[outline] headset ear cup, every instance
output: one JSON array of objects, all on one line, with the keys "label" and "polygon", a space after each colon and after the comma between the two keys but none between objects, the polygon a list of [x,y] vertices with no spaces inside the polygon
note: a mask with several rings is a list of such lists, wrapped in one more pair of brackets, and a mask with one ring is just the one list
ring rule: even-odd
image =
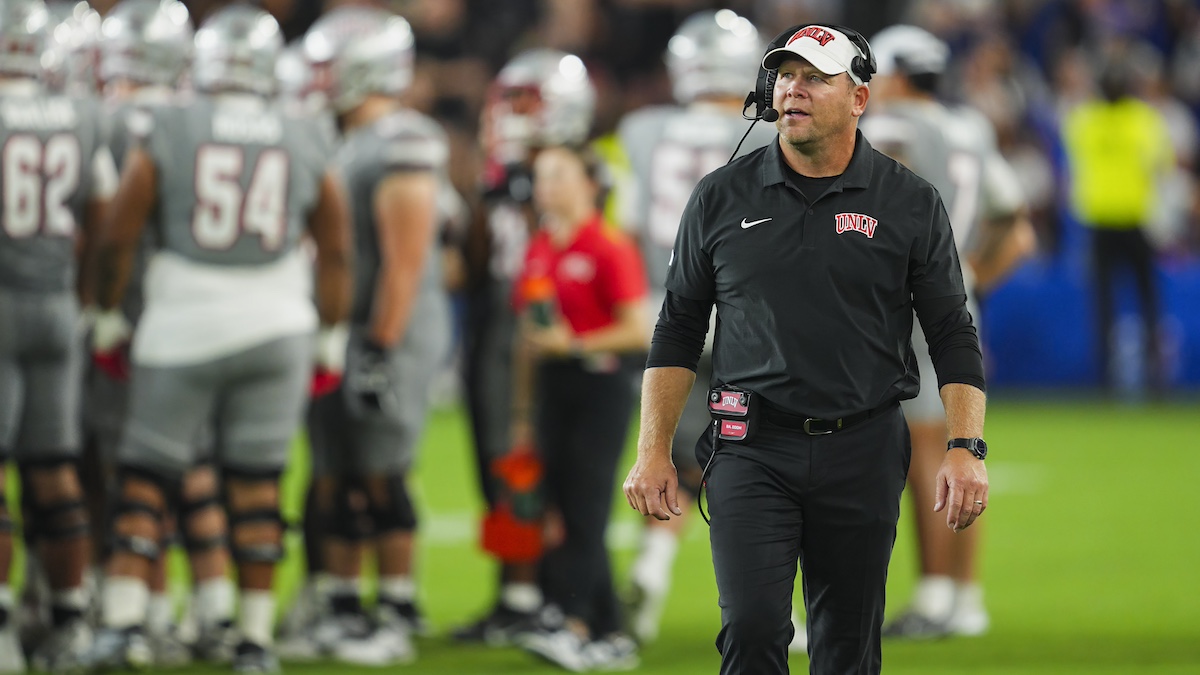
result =
[{"label": "headset ear cup", "polygon": [[759,116],[762,117],[772,106],[773,89],[777,78],[777,71],[767,71],[766,76],[763,81],[763,89],[760,95],[759,108]]}]

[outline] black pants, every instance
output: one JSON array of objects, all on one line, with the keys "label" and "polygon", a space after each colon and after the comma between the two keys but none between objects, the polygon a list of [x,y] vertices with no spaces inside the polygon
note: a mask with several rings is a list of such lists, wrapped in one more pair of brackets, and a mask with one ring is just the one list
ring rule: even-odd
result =
[{"label": "black pants", "polygon": [[619,630],[620,616],[605,539],[615,488],[617,465],[625,444],[635,396],[633,375],[623,367],[611,373],[589,373],[573,360],[542,365],[539,374],[538,388],[537,442],[544,459],[547,505],[561,513],[566,535],[561,545],[548,551],[542,561],[542,583],[547,602],[557,604],[566,615],[583,619],[597,637]]},{"label": "black pants", "polygon": [[516,323],[516,318],[511,307],[511,285],[491,279],[486,285],[471,292],[467,297],[464,345],[464,381],[465,395],[470,421],[480,490],[488,507],[495,505],[496,489],[490,473],[490,462],[510,450],[511,384],[511,359]]},{"label": "black pants", "polygon": [[[803,568],[803,588],[808,617],[810,672],[821,675],[875,674],[881,670],[880,632],[884,616],[885,584],[911,451],[906,423],[898,406],[838,433],[810,437],[800,430],[781,427],[762,419],[756,435],[748,445],[722,442],[713,460],[705,488],[711,517],[710,538],[723,624],[715,644],[722,656],[721,675],[768,675],[788,672],[787,657],[793,630],[789,621],[797,558]],[[713,453],[707,437],[697,444],[697,457],[703,465]]]},{"label": "black pants", "polygon": [[1159,307],[1154,270],[1154,253],[1141,227],[1129,229],[1092,228],[1094,260],[1094,279],[1101,382],[1111,388],[1114,384],[1114,371],[1112,361],[1112,337],[1115,311],[1114,284],[1121,268],[1127,265],[1132,272],[1137,286],[1145,339],[1146,373],[1150,387],[1159,388],[1163,383],[1164,371],[1162,365],[1157,331]]}]

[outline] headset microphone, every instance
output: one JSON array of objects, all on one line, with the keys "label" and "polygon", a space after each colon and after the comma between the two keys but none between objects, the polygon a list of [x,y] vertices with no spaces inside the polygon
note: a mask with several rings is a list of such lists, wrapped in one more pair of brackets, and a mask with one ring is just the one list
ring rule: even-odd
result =
[{"label": "headset microphone", "polygon": [[780,116],[780,112],[773,108],[769,108],[762,114],[762,120],[765,122],[772,123],[778,120]]}]

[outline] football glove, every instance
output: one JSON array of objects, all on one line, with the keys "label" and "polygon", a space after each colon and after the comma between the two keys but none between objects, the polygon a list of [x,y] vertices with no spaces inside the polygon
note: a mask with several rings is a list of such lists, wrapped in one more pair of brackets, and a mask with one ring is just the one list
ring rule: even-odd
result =
[{"label": "football glove", "polygon": [[92,325],[92,359],[96,368],[111,378],[120,381],[128,379],[131,369],[128,348],[132,333],[132,328],[122,312],[114,308],[96,313]]},{"label": "football glove", "polygon": [[345,365],[348,337],[348,330],[344,323],[332,326],[323,326],[318,333],[316,343],[315,364],[310,385],[310,396],[314,398],[326,395],[338,389],[342,382]]},{"label": "football glove", "polygon": [[384,409],[385,400],[391,393],[393,388],[392,377],[389,367],[386,349],[367,339],[357,357],[350,363],[351,367],[346,376],[346,386],[353,402],[368,412],[378,412]]}]

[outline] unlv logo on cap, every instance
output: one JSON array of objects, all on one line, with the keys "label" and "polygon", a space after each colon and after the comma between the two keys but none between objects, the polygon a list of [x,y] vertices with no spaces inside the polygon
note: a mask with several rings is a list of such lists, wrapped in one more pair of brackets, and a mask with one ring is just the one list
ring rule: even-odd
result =
[{"label": "unlv logo on cap", "polygon": [[872,238],[878,223],[877,219],[866,215],[853,213],[839,213],[835,215],[836,231],[839,235],[847,231],[856,231],[865,234],[868,238]]},{"label": "unlv logo on cap", "polygon": [[800,39],[806,37],[812,38],[816,41],[823,47],[833,40],[836,36],[820,26],[807,26],[794,34],[789,40],[787,44],[790,45]]}]

